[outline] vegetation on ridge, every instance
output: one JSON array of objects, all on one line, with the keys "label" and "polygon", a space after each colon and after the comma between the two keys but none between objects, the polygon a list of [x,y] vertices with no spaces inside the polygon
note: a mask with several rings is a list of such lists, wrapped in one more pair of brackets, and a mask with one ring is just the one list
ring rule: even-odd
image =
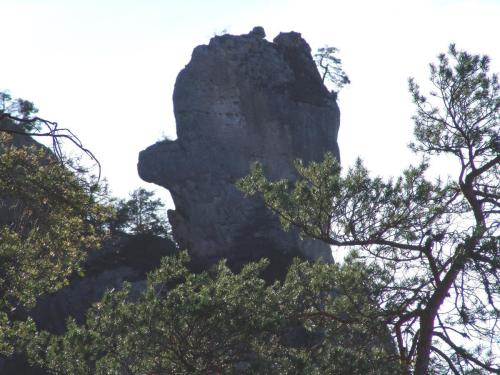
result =
[{"label": "vegetation on ridge", "polygon": [[[106,233],[99,228],[111,211],[98,202],[98,187],[87,182],[85,175],[72,173],[54,154],[32,141],[23,146],[15,143],[11,130],[20,129],[31,131],[37,124],[27,125],[34,109],[32,105],[9,106],[10,98],[2,93],[0,112],[0,267],[0,354],[7,355],[13,351],[20,340],[34,329],[32,321],[25,316],[40,295],[51,292],[65,285],[70,275],[81,270],[80,265],[89,250],[98,248],[100,241]],[[24,119],[20,124],[17,119]],[[27,102],[17,101],[22,104]]]}]

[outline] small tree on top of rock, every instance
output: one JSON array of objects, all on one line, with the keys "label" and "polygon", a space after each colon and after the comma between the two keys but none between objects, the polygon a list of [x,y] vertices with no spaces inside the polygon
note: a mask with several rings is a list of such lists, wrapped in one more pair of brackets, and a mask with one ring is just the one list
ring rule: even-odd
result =
[{"label": "small tree on top of rock", "polygon": [[337,92],[345,86],[345,85],[351,83],[347,75],[343,70],[341,66],[341,59],[334,55],[339,51],[336,47],[328,46],[324,47],[318,48],[316,54],[313,56],[324,83],[329,81],[334,87],[334,92]]}]

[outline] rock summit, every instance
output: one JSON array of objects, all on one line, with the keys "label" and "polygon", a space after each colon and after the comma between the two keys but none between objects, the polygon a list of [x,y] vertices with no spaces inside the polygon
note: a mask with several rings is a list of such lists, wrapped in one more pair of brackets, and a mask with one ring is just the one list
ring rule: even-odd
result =
[{"label": "rock summit", "polygon": [[176,209],[169,211],[169,218],[176,239],[181,247],[189,249],[193,256],[202,258],[211,263],[224,257],[234,264],[240,264],[263,257],[300,255],[308,259],[331,261],[330,246],[314,240],[301,240],[295,230],[283,232],[276,217],[265,208],[261,200],[245,197],[235,186],[236,181],[248,174],[253,161],[261,162],[268,177],[272,179],[296,179],[292,162],[298,158],[306,161],[321,160],[326,152],[331,152],[339,159],[337,140],[340,117],[336,96],[325,87],[311,55],[311,48],[298,32],[280,33],[272,42],[266,41],[263,27],[256,27],[248,34],[214,36],[209,43],[195,48],[190,61],[177,77],[173,97],[178,139],[161,141],[149,147],[139,154],[138,171],[142,179],[167,188],[171,193]]}]

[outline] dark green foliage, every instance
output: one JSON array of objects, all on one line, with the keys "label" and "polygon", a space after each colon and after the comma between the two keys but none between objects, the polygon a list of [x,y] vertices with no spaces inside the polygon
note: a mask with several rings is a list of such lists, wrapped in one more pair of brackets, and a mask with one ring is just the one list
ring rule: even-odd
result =
[{"label": "dark green foliage", "polygon": [[367,269],[361,262],[348,260],[343,267],[332,264],[317,264],[295,261],[284,282],[267,285],[259,276],[267,262],[262,261],[245,266],[239,274],[235,274],[222,262],[209,272],[193,274],[186,269],[187,256],[184,252],[181,256],[164,258],[161,267],[149,276],[147,289],[135,300],[131,301],[127,285],[122,291],[111,291],[89,311],[85,325],[79,326],[69,320],[67,333],[63,336],[52,336],[44,332],[32,343],[31,354],[39,363],[47,366],[55,374],[146,374],[205,374],[209,373],[240,374],[397,374],[393,361],[389,360],[394,353],[389,340],[384,339],[386,328],[382,321],[376,318],[378,287],[372,275],[384,271]]}]

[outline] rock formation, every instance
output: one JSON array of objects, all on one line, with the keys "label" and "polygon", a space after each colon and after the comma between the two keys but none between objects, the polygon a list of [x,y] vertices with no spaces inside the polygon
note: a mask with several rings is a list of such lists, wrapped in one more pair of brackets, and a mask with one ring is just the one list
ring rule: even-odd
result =
[{"label": "rock formation", "polygon": [[175,237],[181,248],[188,248],[193,256],[203,258],[209,263],[226,256],[232,264],[242,264],[250,260],[278,254],[293,255],[299,254],[309,259],[331,260],[331,251],[325,244],[311,240],[300,240],[296,231],[283,232],[278,221],[258,199],[246,198],[233,186],[238,179],[248,174],[251,162],[260,160],[268,177],[294,179],[293,160],[299,158],[305,161],[321,160],[327,150],[339,157],[337,142],[340,115],[335,96],[324,86],[311,55],[310,47],[298,32],[279,33],[272,43],[264,39],[265,31],[259,26],[248,34],[215,36],[209,44],[195,47],[190,63],[178,74],[173,96],[178,139],[158,142],[140,153],[138,167],[139,174],[144,181],[156,183],[170,190],[176,209],[168,213]]}]

